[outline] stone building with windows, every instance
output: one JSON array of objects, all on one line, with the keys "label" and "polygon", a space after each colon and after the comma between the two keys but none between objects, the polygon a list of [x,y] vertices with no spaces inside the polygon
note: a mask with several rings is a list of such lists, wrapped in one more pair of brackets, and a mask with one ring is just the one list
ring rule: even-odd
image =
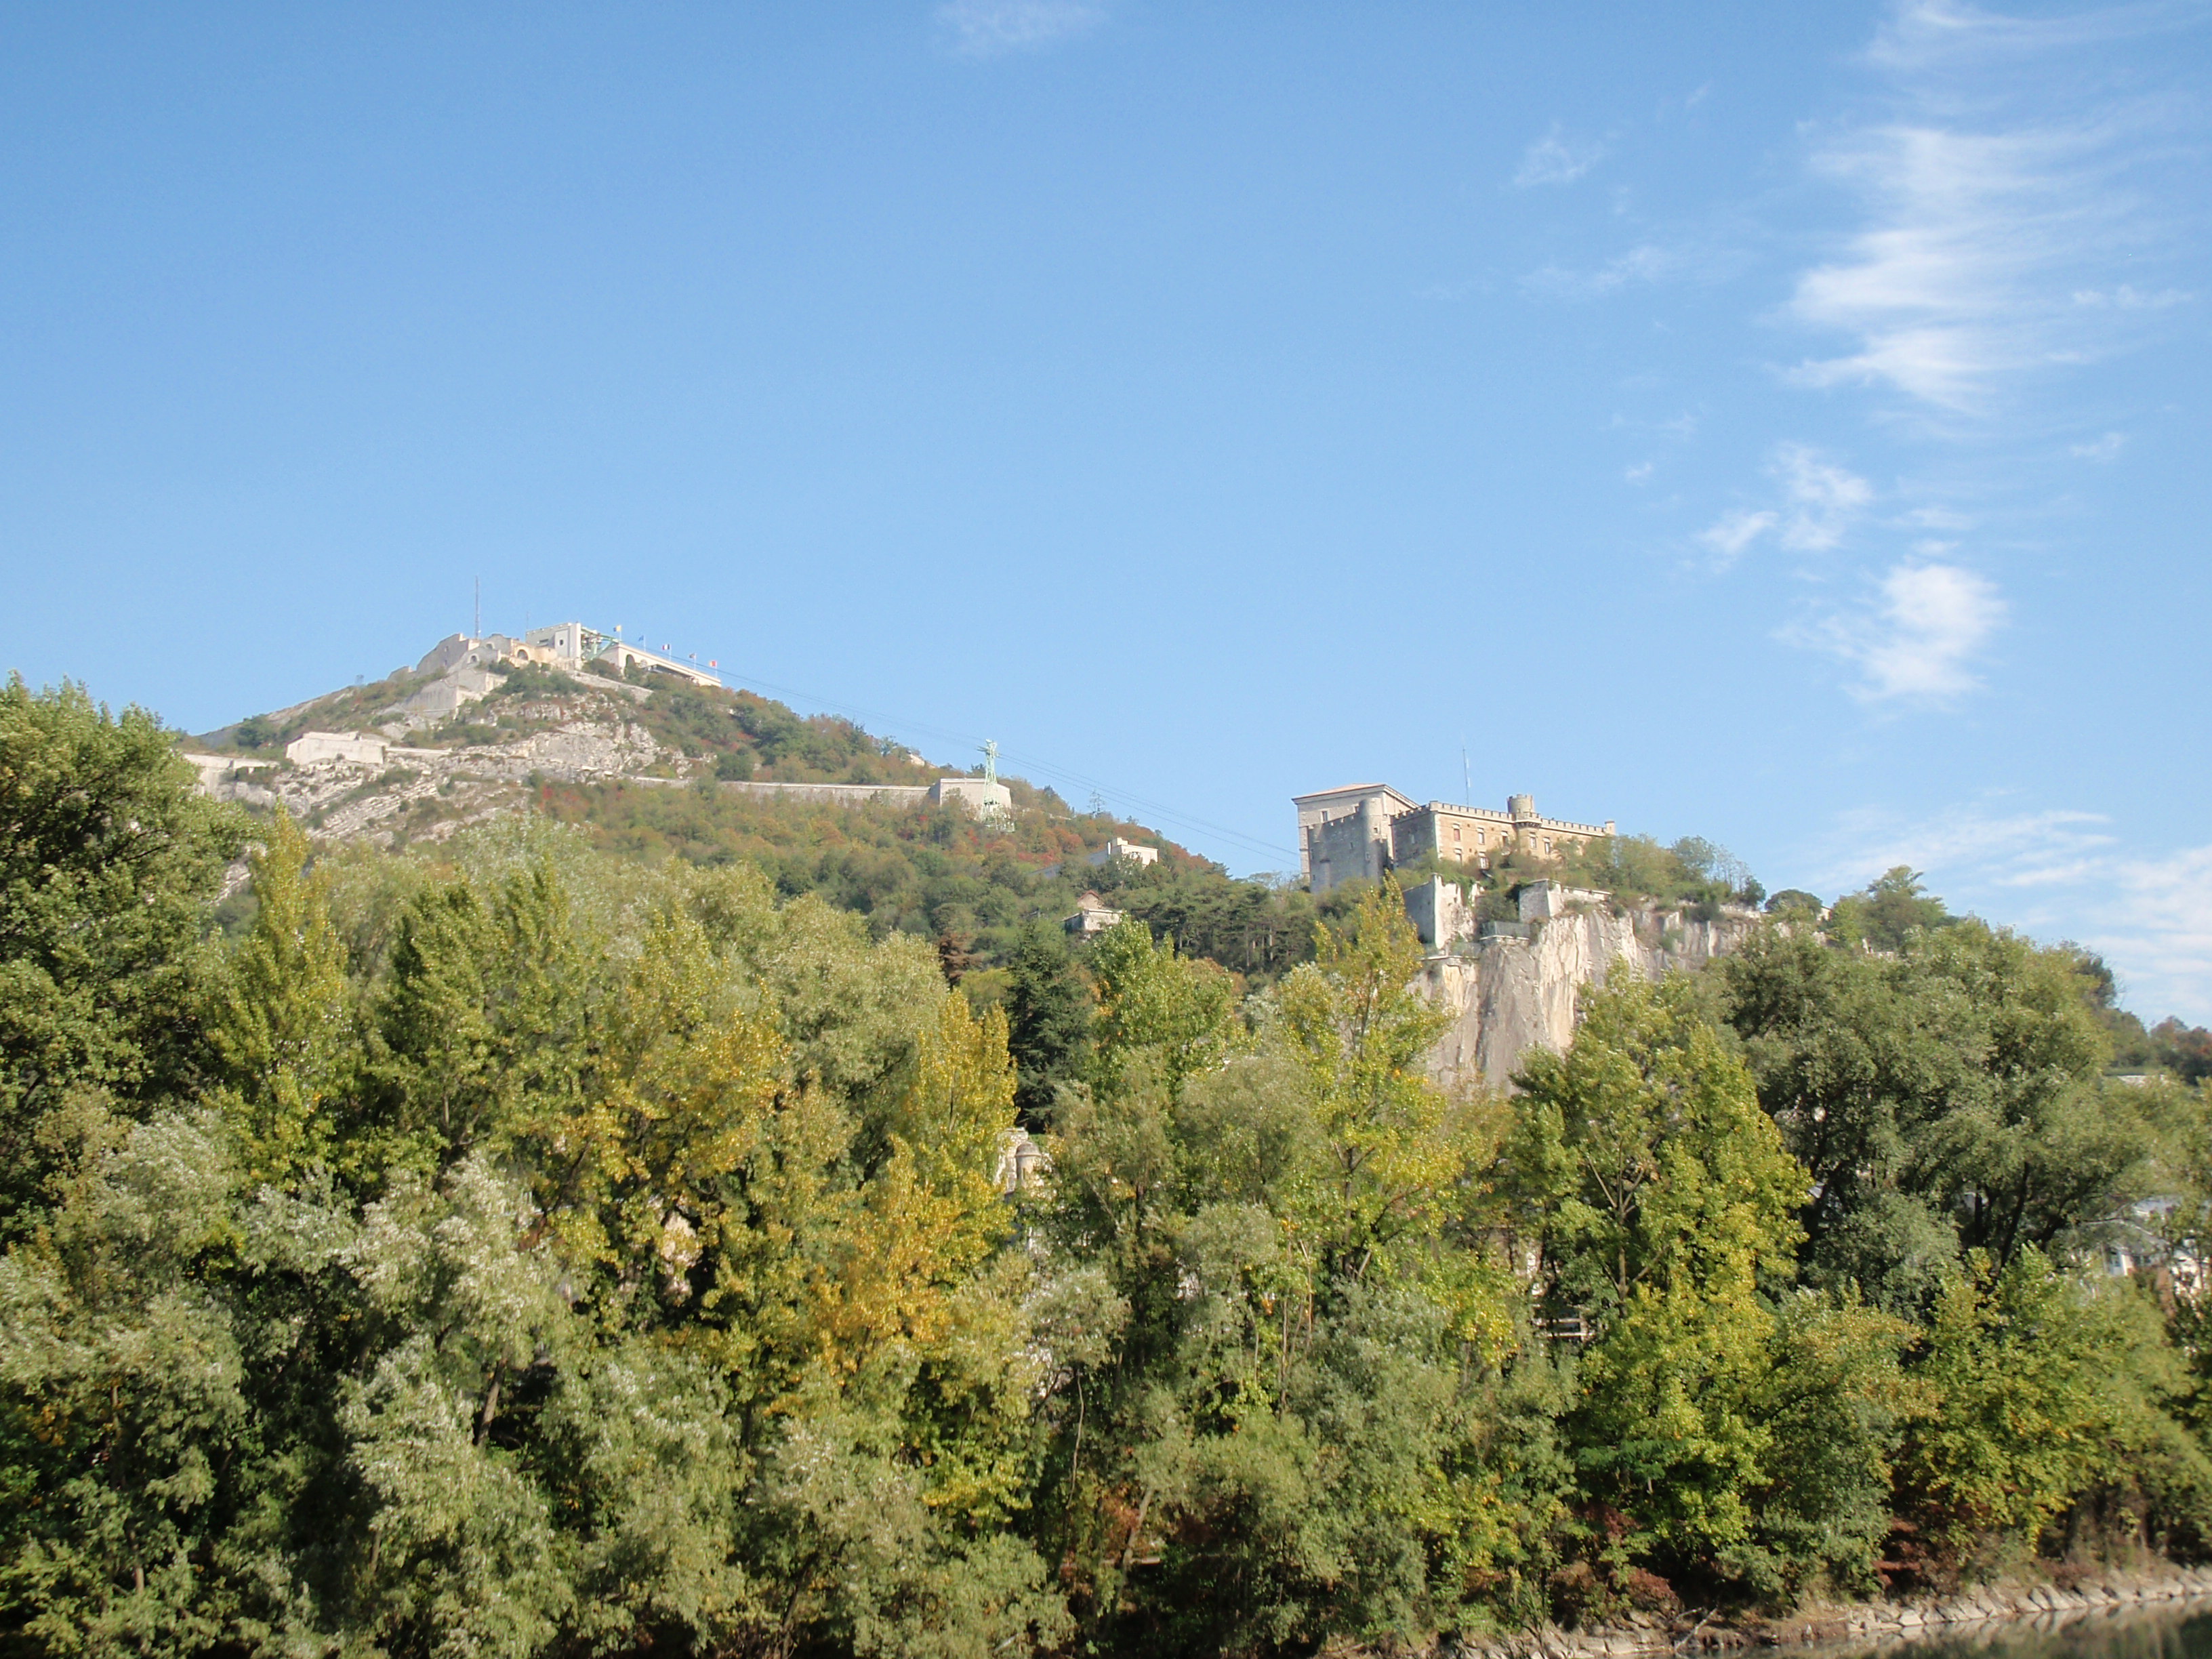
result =
[{"label": "stone building with windows", "polygon": [[306,765],[332,759],[376,769],[384,766],[389,744],[381,736],[367,732],[339,732],[310,730],[285,745],[284,757],[294,765]]},{"label": "stone building with windows", "polygon": [[1124,913],[1108,905],[1096,891],[1086,890],[1079,898],[1075,914],[1065,919],[1062,925],[1066,932],[1081,939],[1086,939],[1117,926],[1124,920]]},{"label": "stone building with windows", "polygon": [[1552,819],[1537,813],[1529,794],[1510,795],[1504,811],[1434,801],[1420,805],[1386,785],[1361,784],[1296,797],[1303,877],[1316,895],[1349,880],[1379,880],[1384,871],[1431,856],[1480,869],[1512,852],[1539,859],[1555,859],[1615,833],[1614,821],[1595,823]]},{"label": "stone building with windows", "polygon": [[1350,880],[1377,880],[1391,863],[1391,825],[1395,817],[1418,810],[1414,802],[1386,785],[1370,783],[1352,785],[1293,798],[1297,814],[1302,877],[1316,894]]}]

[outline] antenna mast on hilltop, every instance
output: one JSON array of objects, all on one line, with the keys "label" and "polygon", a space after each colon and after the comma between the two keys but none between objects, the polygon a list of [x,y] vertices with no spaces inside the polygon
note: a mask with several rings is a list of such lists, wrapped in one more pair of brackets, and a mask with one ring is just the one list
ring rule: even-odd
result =
[{"label": "antenna mast on hilltop", "polygon": [[1472,804],[1471,772],[1467,746],[1462,744],[1463,787],[1462,803]]},{"label": "antenna mast on hilltop", "polygon": [[997,782],[996,763],[1000,749],[994,739],[988,739],[981,746],[984,757],[984,778],[986,782],[994,783]]}]

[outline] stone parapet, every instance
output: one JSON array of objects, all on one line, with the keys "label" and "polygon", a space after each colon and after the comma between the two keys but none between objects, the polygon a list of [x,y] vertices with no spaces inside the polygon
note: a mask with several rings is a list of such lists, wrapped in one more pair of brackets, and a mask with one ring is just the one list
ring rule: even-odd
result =
[{"label": "stone parapet", "polygon": [[[922,786],[787,782],[745,781],[718,782],[718,791],[764,799],[846,805],[878,800],[916,807],[931,798],[931,788]],[[640,779],[632,781],[649,782],[653,781]]]}]

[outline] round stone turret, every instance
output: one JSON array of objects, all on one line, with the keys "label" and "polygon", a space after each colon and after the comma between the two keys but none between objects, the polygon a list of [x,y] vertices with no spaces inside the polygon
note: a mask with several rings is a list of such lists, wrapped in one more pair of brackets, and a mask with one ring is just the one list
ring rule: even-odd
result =
[{"label": "round stone turret", "polygon": [[1538,818],[1532,795],[1522,793],[1509,796],[1508,812],[1516,824],[1536,823]]}]

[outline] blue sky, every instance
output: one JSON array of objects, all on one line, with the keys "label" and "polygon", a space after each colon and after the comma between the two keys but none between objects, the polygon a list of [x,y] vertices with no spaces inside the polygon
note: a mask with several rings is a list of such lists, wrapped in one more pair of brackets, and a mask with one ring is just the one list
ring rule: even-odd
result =
[{"label": "blue sky", "polygon": [[479,575],[488,627],[579,617],[718,659],[740,678],[966,763],[988,735],[1030,776],[1151,821],[1243,872],[1292,863],[1291,793],[1372,778],[1424,798],[1530,792],[1556,815],[1723,842],[1767,881],[1834,895],[1900,861],[1987,917],[2106,951],[2141,1012],[2212,1019],[2212,814],[2206,781],[2212,7],[1218,5],[1117,0],[927,0],[854,6],[0,8],[0,544],[9,665],[200,730],[392,667],[465,622]]}]

